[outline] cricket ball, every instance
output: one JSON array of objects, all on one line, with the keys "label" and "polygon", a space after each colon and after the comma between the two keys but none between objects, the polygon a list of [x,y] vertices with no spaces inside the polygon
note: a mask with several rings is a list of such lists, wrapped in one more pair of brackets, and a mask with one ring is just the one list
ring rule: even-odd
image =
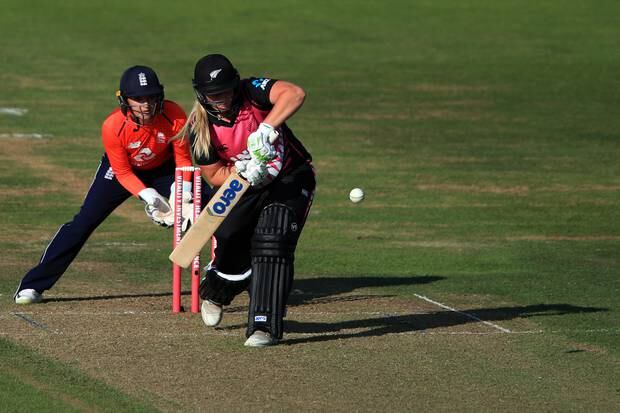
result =
[{"label": "cricket ball", "polygon": [[358,203],[364,200],[365,195],[363,190],[360,188],[354,188],[350,191],[349,195],[349,199],[354,203]]}]

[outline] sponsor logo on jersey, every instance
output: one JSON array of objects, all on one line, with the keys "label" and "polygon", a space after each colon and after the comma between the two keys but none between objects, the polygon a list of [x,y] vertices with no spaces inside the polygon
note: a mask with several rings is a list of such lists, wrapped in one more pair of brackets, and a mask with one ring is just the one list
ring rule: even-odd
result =
[{"label": "sponsor logo on jersey", "polygon": [[166,143],[166,138],[163,132],[158,132],[156,138],[157,143]]},{"label": "sponsor logo on jersey", "polygon": [[254,321],[257,322],[267,322],[267,316],[262,315],[258,315],[254,317]]},{"label": "sponsor logo on jersey", "polygon": [[134,142],[130,142],[128,146],[129,149],[135,149],[140,147],[141,143],[141,141],[138,141]]},{"label": "sponsor logo on jersey", "polygon": [[148,148],[143,148],[137,155],[132,158],[135,160],[135,165],[140,166],[142,166],[145,162],[155,158],[156,155]]},{"label": "sponsor logo on jersey", "polygon": [[208,208],[208,214],[215,216],[225,216],[228,210],[231,203],[237,196],[238,192],[242,190],[244,186],[239,180],[233,179],[229,184],[228,188],[224,190],[219,198],[212,206]]},{"label": "sponsor logo on jersey", "polygon": [[266,78],[259,78],[252,81],[252,85],[256,88],[261,88],[259,89],[265,90],[267,85],[271,80],[272,79]]}]

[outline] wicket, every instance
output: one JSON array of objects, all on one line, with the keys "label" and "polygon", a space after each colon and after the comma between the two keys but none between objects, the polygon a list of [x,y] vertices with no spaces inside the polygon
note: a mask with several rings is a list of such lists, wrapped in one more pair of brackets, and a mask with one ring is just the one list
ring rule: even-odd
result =
[{"label": "wicket", "polygon": [[[177,167],[175,170],[175,196],[173,243],[173,249],[180,241],[183,235],[182,222],[183,224],[182,207],[183,185],[183,172],[193,172],[193,220],[195,221],[200,213],[201,205],[201,196],[202,188],[200,167]],[[192,262],[191,271],[191,313],[199,313],[200,256],[198,254]],[[177,313],[181,312],[182,268],[174,263],[172,269],[172,312]]]}]

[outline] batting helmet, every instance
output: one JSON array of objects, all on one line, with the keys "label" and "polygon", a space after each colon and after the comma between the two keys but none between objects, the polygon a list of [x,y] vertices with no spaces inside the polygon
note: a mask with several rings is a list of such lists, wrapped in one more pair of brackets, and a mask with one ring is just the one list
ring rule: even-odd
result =
[{"label": "batting helmet", "polygon": [[230,90],[234,91],[232,106],[227,112],[234,112],[240,105],[240,77],[238,71],[232,64],[229,59],[220,54],[211,54],[201,58],[195,65],[194,76],[192,83],[197,99],[209,114],[217,116],[220,113],[207,101],[206,96],[225,92]]}]

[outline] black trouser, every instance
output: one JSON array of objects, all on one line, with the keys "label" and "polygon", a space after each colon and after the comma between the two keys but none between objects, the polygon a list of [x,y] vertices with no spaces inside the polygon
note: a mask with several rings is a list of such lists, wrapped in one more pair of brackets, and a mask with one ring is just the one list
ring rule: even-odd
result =
[{"label": "black trouser", "polygon": [[[62,225],[44,251],[39,263],[24,276],[17,291],[25,289],[34,289],[39,292],[50,289],[59,279],[70,265],[94,230],[120,205],[132,195],[118,181],[112,171],[107,155],[103,155],[101,162],[81,207],[79,211],[72,220]],[[175,164],[173,159],[154,169],[145,171],[134,171],[146,186],[154,188],[164,197],[169,197],[171,185],[174,179],[175,169]],[[203,196],[203,203],[206,203],[207,196]],[[210,190],[206,184],[202,187]]]},{"label": "black trouser", "polygon": [[228,305],[236,295],[247,289],[253,277],[252,258],[252,242],[256,236],[256,231],[259,218],[268,205],[282,204],[294,211],[296,226],[296,236],[287,240],[290,258],[289,277],[290,283],[294,274],[293,262],[295,249],[313,200],[315,185],[314,171],[310,164],[305,164],[277,179],[267,187],[246,192],[215,233],[216,246],[214,259],[201,282],[201,297],[221,305]]},{"label": "black trouser", "polygon": [[295,211],[300,234],[305,223],[313,198],[316,184],[313,167],[309,164],[303,164],[288,174],[277,179],[267,187],[246,192],[215,233],[216,242],[215,255],[213,264],[218,271],[227,274],[241,274],[247,271],[251,265],[251,242],[260,213],[268,205],[275,203],[285,204]]}]

